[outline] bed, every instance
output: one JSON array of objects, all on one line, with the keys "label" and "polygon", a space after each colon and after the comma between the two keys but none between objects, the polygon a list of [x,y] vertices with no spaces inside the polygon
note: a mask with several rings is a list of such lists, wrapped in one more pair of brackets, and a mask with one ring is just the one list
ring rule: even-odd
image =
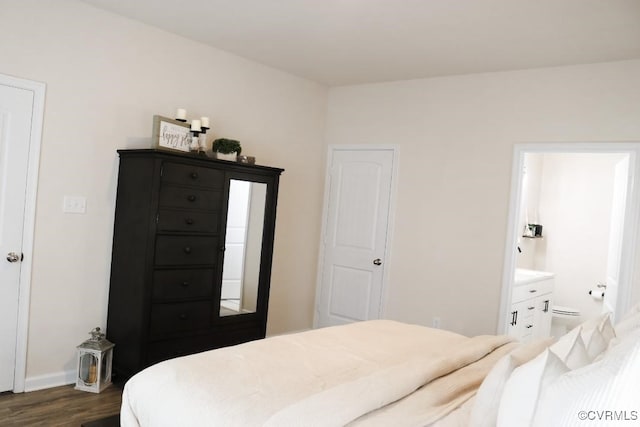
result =
[{"label": "bed", "polygon": [[[452,332],[385,320],[368,321],[280,336],[165,361],[150,367],[132,377],[125,385],[121,413],[122,427],[203,426],[427,426],[452,427],[457,426],[536,425],[565,409],[557,403],[568,386],[563,383],[559,391],[542,389],[586,367],[617,373],[629,368],[639,336],[630,331],[631,339],[621,340],[615,333],[607,316],[578,328],[553,344],[550,339],[522,345],[505,336],[466,337]],[[594,355],[586,357],[588,347]],[[640,330],[640,310],[637,321]]]}]

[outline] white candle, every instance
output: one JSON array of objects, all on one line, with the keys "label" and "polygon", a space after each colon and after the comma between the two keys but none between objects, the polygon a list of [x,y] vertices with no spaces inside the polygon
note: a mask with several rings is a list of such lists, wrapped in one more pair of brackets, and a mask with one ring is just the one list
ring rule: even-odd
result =
[{"label": "white candle", "polygon": [[175,118],[178,120],[186,120],[186,110],[184,109],[177,109]]},{"label": "white candle", "polygon": [[201,126],[204,127],[209,128],[210,126],[210,124],[209,117],[201,117]]},{"label": "white candle", "polygon": [[193,119],[191,123],[191,130],[200,132],[201,130],[201,121],[196,119]]}]

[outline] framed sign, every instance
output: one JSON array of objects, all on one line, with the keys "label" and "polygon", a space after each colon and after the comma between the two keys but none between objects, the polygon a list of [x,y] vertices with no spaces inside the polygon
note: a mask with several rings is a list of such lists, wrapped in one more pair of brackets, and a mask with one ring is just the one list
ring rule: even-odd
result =
[{"label": "framed sign", "polygon": [[153,119],[153,128],[152,141],[154,148],[172,150],[184,152],[190,152],[189,146],[191,141],[190,125],[185,122],[178,121],[173,119],[155,115]]}]

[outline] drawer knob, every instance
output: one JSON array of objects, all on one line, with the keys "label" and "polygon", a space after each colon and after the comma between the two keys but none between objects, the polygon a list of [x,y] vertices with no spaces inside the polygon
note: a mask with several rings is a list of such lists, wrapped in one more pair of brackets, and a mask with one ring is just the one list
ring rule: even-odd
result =
[{"label": "drawer knob", "polygon": [[182,320],[184,320],[188,319],[189,316],[187,315],[189,314],[183,313],[179,315],[179,318]]},{"label": "drawer knob", "polygon": [[531,289],[530,288],[529,293],[535,293],[538,291],[535,289]]},{"label": "drawer knob", "polygon": [[192,225],[194,224],[194,220],[191,218],[187,218],[186,217],[185,222],[188,225]]},{"label": "drawer knob", "polygon": [[191,284],[189,282],[185,281],[181,283],[181,286],[183,287],[187,287]]},{"label": "drawer knob", "polygon": [[190,247],[185,247],[184,249],[184,253],[186,254],[190,254],[192,251]]},{"label": "drawer knob", "polygon": [[198,173],[194,171],[190,175],[190,177],[194,180],[198,179],[199,177]]},{"label": "drawer knob", "polygon": [[530,306],[529,305],[528,310],[532,310],[536,308],[534,306]]},{"label": "drawer knob", "polygon": [[187,198],[188,201],[192,202],[196,201],[197,197],[194,195],[188,195]]}]

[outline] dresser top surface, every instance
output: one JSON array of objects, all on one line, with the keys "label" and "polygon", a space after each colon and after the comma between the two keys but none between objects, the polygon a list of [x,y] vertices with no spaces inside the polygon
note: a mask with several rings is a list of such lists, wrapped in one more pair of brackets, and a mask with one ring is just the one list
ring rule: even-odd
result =
[{"label": "dresser top surface", "polygon": [[224,165],[228,167],[238,168],[240,170],[261,170],[281,174],[285,170],[281,168],[253,164],[249,164],[216,159],[208,156],[181,152],[155,149],[121,149],[117,151],[120,157],[134,157],[138,156],[145,157],[157,157],[155,158],[182,160],[199,162],[204,164],[217,165]]}]

